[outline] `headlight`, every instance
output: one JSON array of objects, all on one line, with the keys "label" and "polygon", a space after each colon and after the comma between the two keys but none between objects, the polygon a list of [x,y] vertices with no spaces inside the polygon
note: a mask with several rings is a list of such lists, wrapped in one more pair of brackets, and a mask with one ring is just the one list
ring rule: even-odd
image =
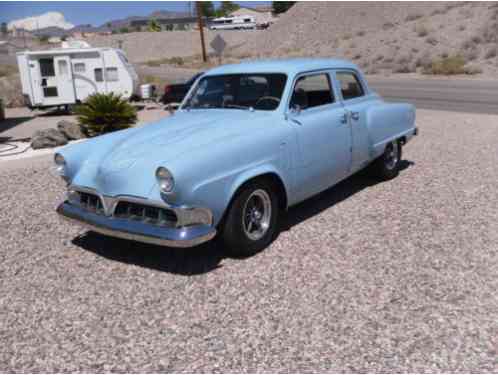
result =
[{"label": "headlight", "polygon": [[66,172],[66,162],[64,158],[61,154],[57,153],[56,153],[54,157],[54,161],[56,165],[56,170],[57,174],[61,176],[65,176]]},{"label": "headlight", "polygon": [[167,194],[172,192],[174,188],[174,179],[170,171],[167,169],[163,167],[159,167],[156,171],[156,178],[158,182],[159,186],[161,192]]}]

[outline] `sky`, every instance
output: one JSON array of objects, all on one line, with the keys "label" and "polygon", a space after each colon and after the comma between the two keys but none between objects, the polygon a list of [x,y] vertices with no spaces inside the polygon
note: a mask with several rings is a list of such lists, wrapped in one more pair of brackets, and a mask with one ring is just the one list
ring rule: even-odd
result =
[{"label": "sky", "polygon": [[[57,11],[63,13],[67,22],[77,25],[84,24],[91,24],[98,27],[108,21],[125,18],[129,16],[145,16],[157,10],[167,10],[180,12],[184,12],[188,11],[190,2],[186,1],[83,1],[29,1],[25,2],[5,1],[0,1],[0,22],[8,22],[12,20],[38,15],[50,11]],[[255,1],[236,1],[240,5],[253,6],[259,4]],[[259,3],[261,5],[268,5],[270,1],[264,1]],[[215,1],[215,4],[220,3]]]}]

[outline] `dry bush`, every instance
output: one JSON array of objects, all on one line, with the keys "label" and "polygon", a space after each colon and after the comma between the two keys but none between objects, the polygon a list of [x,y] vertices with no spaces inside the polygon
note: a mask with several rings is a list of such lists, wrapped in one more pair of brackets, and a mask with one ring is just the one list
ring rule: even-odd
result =
[{"label": "dry bush", "polygon": [[460,25],[458,28],[459,31],[464,31],[466,28],[466,26],[464,25]]},{"label": "dry bush", "polygon": [[413,58],[413,56],[409,54],[405,54],[407,55],[402,55],[396,60],[397,64],[401,65],[405,65],[411,62]]},{"label": "dry bush", "polygon": [[476,35],[472,37],[471,40],[474,44],[480,44],[482,42],[482,38],[480,36]]},{"label": "dry bush", "polygon": [[364,36],[365,35],[365,31],[361,30],[357,32],[356,35],[359,36]]},{"label": "dry bush", "polygon": [[17,67],[12,65],[0,65],[0,77],[7,77],[17,73],[18,71]]},{"label": "dry bush", "polygon": [[430,36],[432,37],[428,37],[425,41],[427,43],[433,46],[437,45],[438,44],[438,40],[434,37]]},{"label": "dry bush", "polygon": [[431,14],[431,16],[439,15],[441,14],[445,14],[446,12],[446,10],[444,9],[438,9],[434,10]]},{"label": "dry bush", "polygon": [[384,23],[382,27],[383,30],[388,30],[394,27],[395,25],[393,23],[389,22],[385,23]]},{"label": "dry bush", "polygon": [[354,60],[358,60],[362,58],[362,57],[361,53],[358,53],[354,55],[353,58]]},{"label": "dry bush", "polygon": [[496,57],[498,55],[498,51],[497,47],[494,46],[489,49],[488,50],[485,55],[485,58],[488,59]]},{"label": "dry bush", "polygon": [[376,62],[380,61],[384,59],[384,56],[382,55],[377,55],[374,59],[375,63]]},{"label": "dry bush", "polygon": [[343,40],[348,40],[352,38],[352,35],[349,33],[347,33],[343,35]]},{"label": "dry bush", "polygon": [[424,24],[419,24],[415,26],[414,30],[418,37],[424,37],[428,35],[429,34],[429,30],[427,28]]},{"label": "dry bush", "polygon": [[479,56],[479,50],[474,46],[471,48],[463,51],[461,55],[468,61],[472,61],[477,59]]},{"label": "dry bush", "polygon": [[416,68],[414,64],[404,63],[400,64],[398,64],[393,67],[393,72],[398,73],[411,73],[416,71]]},{"label": "dry bush", "polygon": [[425,69],[429,68],[432,64],[432,58],[429,52],[425,52],[425,53],[418,57],[415,62],[416,67],[420,67],[424,69]]},{"label": "dry bush", "polygon": [[464,73],[468,75],[474,75],[482,73],[482,69],[480,67],[473,65],[468,65],[464,67]]},{"label": "dry bush", "polygon": [[494,21],[486,23],[482,31],[482,36],[485,42],[490,43],[494,43],[498,42],[498,22],[492,22]]},{"label": "dry bush", "polygon": [[444,75],[448,75],[465,74],[465,59],[461,56],[457,55],[455,56],[439,59],[432,61],[431,65],[423,69],[423,74]]},{"label": "dry bush", "polygon": [[413,13],[415,14],[409,14],[405,19],[406,22],[409,22],[414,21],[423,17],[423,15],[418,13]]}]

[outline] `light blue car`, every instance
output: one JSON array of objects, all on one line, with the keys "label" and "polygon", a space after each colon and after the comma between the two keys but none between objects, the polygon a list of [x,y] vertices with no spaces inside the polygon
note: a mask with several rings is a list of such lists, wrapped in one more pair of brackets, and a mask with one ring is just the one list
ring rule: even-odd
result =
[{"label": "light blue car", "polygon": [[58,206],[57,213],[98,233],[137,241],[174,247],[191,247],[212,239],[218,234],[228,250],[237,255],[253,254],[269,245],[278,233],[280,215],[290,207],[330,187],[368,165],[382,178],[389,179],[397,175],[403,146],[418,132],[415,126],[415,108],[409,104],[387,103],[370,90],[362,74],[355,65],[347,61],[327,59],[290,59],[258,61],[218,67],[207,72],[198,79],[175,114],[156,123],[113,133],[63,148],[55,157],[58,172],[68,183],[67,199]]}]

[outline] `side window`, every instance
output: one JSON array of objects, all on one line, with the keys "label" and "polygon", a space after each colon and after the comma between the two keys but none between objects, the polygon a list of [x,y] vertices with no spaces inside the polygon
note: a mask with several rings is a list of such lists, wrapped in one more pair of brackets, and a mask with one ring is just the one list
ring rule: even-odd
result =
[{"label": "side window", "polygon": [[327,73],[321,73],[299,77],[295,84],[290,104],[291,109],[297,106],[302,110],[327,104],[333,103],[334,100],[331,88],[329,77]]},{"label": "side window", "polygon": [[114,67],[108,67],[110,68],[106,68],[106,80],[110,82],[113,82],[118,81],[118,69]]},{"label": "side window", "polygon": [[95,81],[98,82],[103,82],[103,73],[102,68],[96,68],[94,69]]},{"label": "side window", "polygon": [[64,77],[68,75],[68,66],[67,61],[63,60],[59,60],[58,63],[59,76]]},{"label": "side window", "polygon": [[75,63],[73,67],[75,73],[84,73],[85,71],[85,63]]},{"label": "side window", "polygon": [[354,73],[350,72],[337,72],[336,76],[341,88],[341,91],[343,99],[346,100],[364,96],[364,91],[360,82],[358,78]]}]

